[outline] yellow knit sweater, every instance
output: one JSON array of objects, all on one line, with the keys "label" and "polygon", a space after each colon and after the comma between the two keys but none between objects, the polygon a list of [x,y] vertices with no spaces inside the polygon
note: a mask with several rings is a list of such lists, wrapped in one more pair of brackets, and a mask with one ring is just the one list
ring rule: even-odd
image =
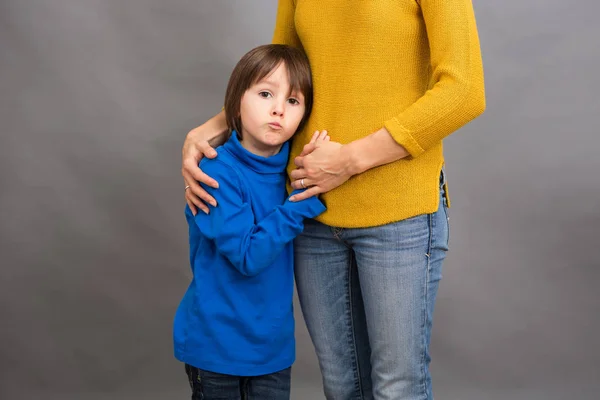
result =
[{"label": "yellow knit sweater", "polygon": [[314,88],[314,105],[310,119],[303,131],[297,134],[292,147],[288,172],[294,168],[293,161],[314,131],[326,129],[333,140],[345,144],[364,137],[384,127],[388,130],[394,139],[410,153],[409,157],[365,172],[352,178],[341,186],[321,196],[328,210],[317,219],[323,223],[338,227],[370,227],[401,220],[417,215],[436,211],[439,203],[439,175],[443,164],[442,139],[482,113],[485,108],[484,83],[479,40],[471,0],[280,0],[273,42],[304,48],[311,64]]}]

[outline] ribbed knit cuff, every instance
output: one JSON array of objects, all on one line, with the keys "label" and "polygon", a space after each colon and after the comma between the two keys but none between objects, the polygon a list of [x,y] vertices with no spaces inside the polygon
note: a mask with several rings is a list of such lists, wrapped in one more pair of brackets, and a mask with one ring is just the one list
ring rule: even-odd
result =
[{"label": "ribbed knit cuff", "polygon": [[414,158],[419,156],[425,151],[413,137],[408,130],[401,125],[398,120],[394,117],[384,123],[384,127],[389,131],[391,135],[397,143],[404,147],[410,155]]}]

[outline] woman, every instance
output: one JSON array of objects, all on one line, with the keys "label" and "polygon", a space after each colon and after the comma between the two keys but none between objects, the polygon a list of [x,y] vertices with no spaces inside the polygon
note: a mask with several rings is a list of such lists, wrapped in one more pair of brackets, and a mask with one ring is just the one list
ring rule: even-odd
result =
[{"label": "woman", "polygon": [[[429,350],[434,304],[448,243],[448,194],[443,169],[442,139],[482,113],[485,108],[483,73],[478,35],[471,0],[327,0],[279,0],[274,41],[303,48],[311,62],[314,90],[313,112],[307,124],[292,145],[288,169],[292,188],[310,188],[293,199],[297,201],[318,194],[329,209],[315,220],[307,221],[304,232],[295,241],[296,282],[303,314],[319,360],[327,399],[432,399]],[[217,183],[196,167],[203,156],[215,157],[213,146],[223,143],[227,135],[223,112],[189,133],[183,147],[183,169],[187,201],[191,208],[209,211],[204,202],[215,203],[196,181],[217,187]],[[314,130],[327,129],[332,141],[305,146]]]}]

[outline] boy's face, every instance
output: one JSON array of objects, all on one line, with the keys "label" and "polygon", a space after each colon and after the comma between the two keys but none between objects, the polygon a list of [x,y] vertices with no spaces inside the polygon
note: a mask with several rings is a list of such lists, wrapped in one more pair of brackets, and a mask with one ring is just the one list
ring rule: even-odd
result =
[{"label": "boy's face", "polygon": [[242,126],[243,146],[253,153],[267,157],[280,151],[281,145],[293,136],[301,121],[305,111],[304,96],[300,93],[292,92],[290,96],[290,86],[286,67],[282,62],[272,73],[249,88],[244,94],[241,100],[240,110]]}]

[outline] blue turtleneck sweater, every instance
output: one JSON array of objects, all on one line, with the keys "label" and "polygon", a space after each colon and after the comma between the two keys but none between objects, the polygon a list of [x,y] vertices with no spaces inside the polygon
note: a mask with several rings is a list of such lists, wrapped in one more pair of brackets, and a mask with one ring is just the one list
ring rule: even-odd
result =
[{"label": "blue turtleneck sweater", "polygon": [[218,155],[215,159],[203,159],[200,164],[202,170],[219,182],[219,190],[203,186],[218,202],[217,207],[211,207],[208,216],[201,211],[194,217],[187,205],[185,212],[189,227],[190,261],[193,273],[193,279],[176,313],[174,324],[175,357],[181,361],[204,370],[231,375],[252,376],[267,374],[282,370],[292,365],[295,357],[294,320],[292,307],[293,287],[293,240],[303,229],[303,218],[314,218],[326,210],[316,196],[300,202],[289,202],[286,192],[286,169],[289,153],[289,144],[285,143],[278,154],[267,158],[252,154],[242,147],[234,131],[228,142],[217,149]]}]

